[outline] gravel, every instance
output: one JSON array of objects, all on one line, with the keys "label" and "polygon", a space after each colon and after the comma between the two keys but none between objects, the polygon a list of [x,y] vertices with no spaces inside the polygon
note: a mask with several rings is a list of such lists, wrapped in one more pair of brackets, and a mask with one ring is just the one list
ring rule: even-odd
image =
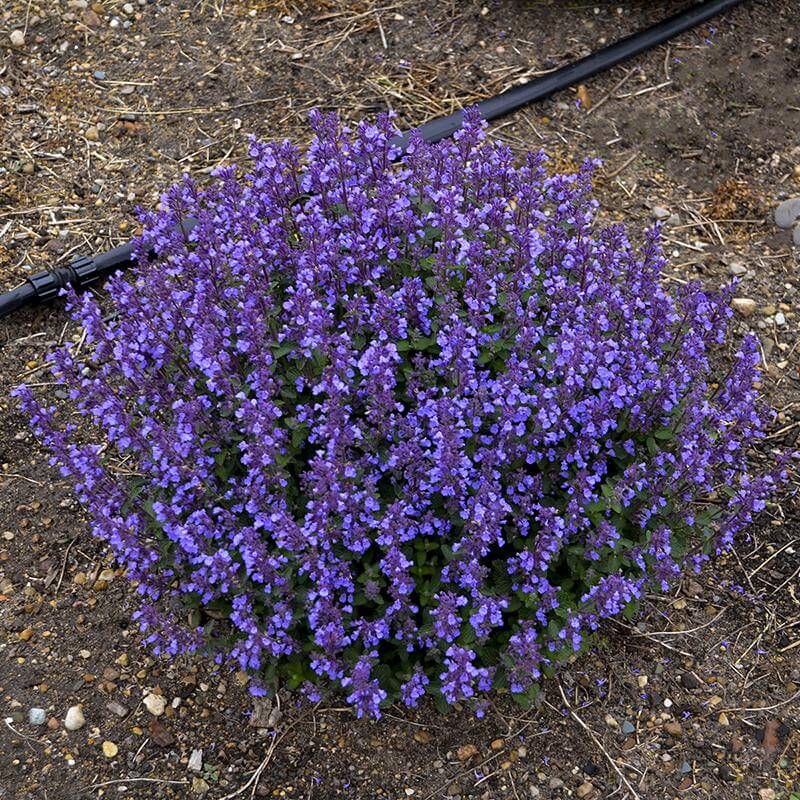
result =
[{"label": "gravel", "polygon": [[107,703],[106,708],[108,710],[112,713],[121,718],[125,717],[129,713],[129,709],[118,701],[113,700]]},{"label": "gravel", "polygon": [[[632,4],[617,26],[613,4],[595,18],[582,4],[518,4],[520,22],[502,38],[505,15],[465,3],[465,16],[430,5],[430,28],[408,0],[399,3],[404,19],[387,12],[353,20],[350,0],[330,0],[332,18],[316,22],[312,4],[288,4],[280,0],[212,4],[222,12],[181,16],[186,3],[156,2],[125,17],[122,1],[74,6],[36,0],[22,50],[8,43],[12,28],[24,29],[25,2],[15,3],[3,29],[7,69],[0,77],[0,115],[9,120],[1,154],[0,263],[5,289],[17,284],[26,267],[106,249],[128,238],[136,204],[148,208],[184,168],[205,183],[214,164],[246,160],[247,133],[305,143],[304,109],[347,101],[349,116],[371,115],[379,98],[395,104],[405,120],[428,118],[431,96],[446,103],[468,101],[488,88],[469,72],[481,36],[480,65],[511,81],[533,64],[511,46],[516,34],[538,44],[544,69],[558,64],[564,43],[591,50],[599,33],[611,40],[660,16],[660,4]],[[219,797],[241,790],[264,757],[270,710],[259,727],[245,726],[252,699],[235,683],[221,702],[213,690],[221,676],[201,660],[150,663],[140,635],[127,625],[128,583],[116,579],[101,591],[85,578],[104,558],[75,505],[63,506],[66,489],[7,402],[7,388],[42,363],[44,343],[75,334],[60,305],[1,322],[4,366],[0,411],[9,422],[0,446],[9,474],[0,478],[0,594],[0,622],[13,631],[34,612],[36,633],[10,642],[2,682],[12,726],[25,726],[32,702],[43,702],[50,717],[45,726],[5,730],[0,752],[0,781],[10,797],[73,797],[77,786],[113,780],[106,797]],[[667,236],[690,246],[666,268],[670,277],[717,287],[733,276],[747,278],[738,291],[757,304],[752,318],[733,323],[740,330],[764,321],[765,360],[763,392],[779,412],[775,432],[800,420],[797,403],[799,281],[789,228],[782,235],[771,217],[781,199],[800,195],[800,174],[783,178],[800,159],[785,78],[798,51],[782,43],[796,16],[796,2],[780,0],[735,11],[706,48],[692,35],[678,41],[672,88],[609,102],[590,116],[567,102],[559,111],[553,101],[529,112],[551,155],[576,161],[599,154],[614,171],[628,160],[631,135],[646,156],[600,187],[601,210],[630,218],[635,232],[652,223],[653,204],[681,214],[682,227],[665,229]],[[609,647],[580,658],[587,675],[575,692],[580,714],[613,759],[629,764],[642,798],[726,795],[731,800],[783,800],[790,795],[776,772],[780,756],[800,727],[794,695],[800,682],[800,647],[782,651],[797,641],[792,575],[797,559],[783,548],[797,535],[797,506],[789,500],[781,527],[769,516],[753,530],[763,547],[741,555],[759,597],[770,597],[768,606],[732,588],[742,569],[724,557],[702,575],[702,587],[682,591],[671,610],[667,600],[647,600],[639,633],[657,632],[658,640],[610,631]],[[404,721],[365,722],[323,707],[311,718],[287,701],[275,751],[258,787],[257,797],[399,798],[410,784],[421,799],[453,778],[453,794],[480,800],[574,797],[583,780],[595,786],[587,800],[612,795],[620,779],[581,727],[544,704],[522,733],[528,752],[508,769],[490,744],[520,712],[502,695],[495,714],[478,721],[468,709],[442,719],[427,702]],[[715,213],[707,200],[738,160],[737,173],[751,182],[765,209]],[[154,718],[139,701],[148,691],[185,701],[157,718],[177,740],[167,749],[147,741]],[[636,676],[649,674],[648,693],[671,698],[685,735],[668,739],[663,708],[639,697]],[[663,51],[636,60],[648,87],[663,81]],[[508,118],[513,142],[536,149],[539,141],[521,116]],[[67,737],[63,711],[80,701],[89,725]],[[724,706],[763,707],[759,712],[726,710],[729,728],[708,708],[713,693],[725,696]],[[770,98],[768,114],[741,117],[751,91]],[[296,113],[290,117],[282,101],[232,108],[228,105],[291,94]],[[693,113],[721,135],[698,147]],[[619,80],[613,73],[593,79],[589,89],[600,98]],[[735,768],[735,781],[722,787],[715,771],[723,758]],[[277,39],[305,53],[302,71],[288,51],[268,44]],[[479,753],[462,765],[453,754],[469,741]],[[448,43],[447,59],[433,59],[435,32]],[[625,140],[605,147],[609,125],[621,125]],[[718,223],[725,245],[704,219],[748,219],[747,223]],[[576,771],[592,756],[601,768],[596,778]],[[676,680],[686,669],[701,669],[698,686]],[[561,705],[554,682],[544,682],[543,699]],[[203,749],[201,772],[186,770],[193,751]],[[120,747],[116,758],[105,757],[101,744],[109,737]],[[179,784],[121,782],[136,774]],[[278,24],[283,5],[292,9],[296,22]],[[106,704],[115,699],[130,708],[124,718]],[[94,124],[100,137],[87,148],[84,132]],[[692,654],[692,663],[662,646],[666,643]],[[120,678],[103,676],[109,662],[120,668]],[[774,722],[777,732],[762,743],[761,730]],[[377,91],[377,83],[396,88],[400,98]],[[551,793],[547,781],[555,775],[566,784]],[[43,23],[33,23],[37,5],[49,13]],[[64,540],[80,536],[65,559]],[[86,647],[92,656],[77,661],[76,647]],[[63,582],[46,579],[65,565]],[[382,48],[378,23],[383,26],[390,47]],[[725,97],[717,97],[719,75],[724,75]],[[445,82],[448,74],[463,75],[457,86]],[[779,152],[775,165],[757,154]],[[429,86],[419,102],[411,88]],[[780,310],[788,324],[774,324]]]},{"label": "gravel", "polygon": [[779,204],[775,210],[774,215],[775,222],[778,227],[785,229],[790,229],[800,217],[800,197],[794,197],[786,200]]},{"label": "gravel", "polygon": [[747,267],[742,262],[738,261],[734,261],[729,264],[728,270],[730,275],[734,277],[741,277],[747,274]]},{"label": "gravel", "polygon": [[118,745],[112,741],[103,741],[102,748],[103,754],[108,758],[114,758],[118,754],[119,750]]},{"label": "gravel", "polygon": [[80,705],[74,705],[68,709],[64,719],[64,726],[67,731],[76,731],[83,727],[86,721],[82,709]]},{"label": "gravel", "polygon": [[190,771],[199,772],[202,770],[203,756],[203,750],[194,748],[192,751],[187,766]]},{"label": "gravel", "polygon": [[159,694],[149,693],[144,698],[143,703],[151,715],[158,716],[164,714],[167,704],[165,698]]},{"label": "gravel", "polygon": [[749,317],[754,313],[757,307],[756,301],[751,298],[743,297],[737,297],[732,300],[732,305],[735,311],[744,317]]}]

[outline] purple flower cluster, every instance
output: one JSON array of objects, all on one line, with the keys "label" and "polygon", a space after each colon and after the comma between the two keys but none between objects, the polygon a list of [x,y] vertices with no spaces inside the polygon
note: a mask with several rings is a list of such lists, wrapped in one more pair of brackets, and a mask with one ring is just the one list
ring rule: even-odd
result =
[{"label": "purple flower cluster", "polygon": [[[359,714],[379,715],[381,706],[398,699],[412,707],[427,693],[446,703],[475,702],[491,687],[506,687],[525,703],[543,673],[581,648],[602,619],[630,609],[648,586],[659,586],[724,546],[763,506],[775,480],[747,473],[745,450],[763,434],[756,389],[758,355],[754,338],[746,338],[722,376],[710,364],[730,318],[728,295],[710,296],[693,284],[670,296],[658,280],[663,261],[656,228],[635,248],[620,224],[601,229],[594,221],[590,163],[574,175],[548,175],[541,153],[517,163],[507,147],[487,140],[480,120],[473,114],[449,143],[429,145],[416,136],[402,161],[392,150],[390,118],[348,130],[334,116],[311,115],[315,138],[305,155],[289,143],[251,144],[252,170],[218,169],[214,185],[202,190],[188,179],[164,195],[161,212],[145,215],[138,268],[108,281],[111,315],[90,296],[70,298],[74,318],[85,328],[88,356],[56,350],[53,370],[84,420],[65,424],[58,410],[41,407],[27,387],[18,392],[34,426],[91,515],[95,534],[107,541],[141,594],[140,623],[158,652],[204,651],[250,672],[255,693],[285,681],[313,695],[338,686]],[[177,225],[186,216],[198,220],[188,237]],[[149,265],[144,254],[153,246],[160,258]]]}]

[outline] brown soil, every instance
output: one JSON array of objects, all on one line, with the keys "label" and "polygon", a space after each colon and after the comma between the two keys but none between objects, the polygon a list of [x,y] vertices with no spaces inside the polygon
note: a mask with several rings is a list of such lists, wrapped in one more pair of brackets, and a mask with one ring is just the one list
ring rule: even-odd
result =
[{"label": "brown soil", "polygon": [[[19,314],[0,326],[0,713],[0,798],[58,800],[88,797],[157,798],[256,796],[299,798],[508,798],[607,797],[788,798],[800,797],[800,531],[793,475],[784,495],[759,521],[737,552],[665,596],[652,597],[635,629],[610,623],[601,645],[544,687],[542,707],[524,714],[500,694],[483,721],[461,711],[442,718],[429,706],[414,714],[395,708],[379,722],[357,721],[344,708],[284,706],[275,732],[247,725],[251,703],[238,677],[198,662],[151,660],[130,623],[133,598],[101,545],[91,539],[79,506],[8,398],[8,389],[24,379],[55,396],[41,363],[48,346],[78,334],[58,305]],[[11,287],[30,271],[104,249],[132,235],[135,205],[150,207],[184,169],[201,176],[216,164],[244,157],[247,134],[305,140],[304,113],[316,105],[355,119],[391,105],[403,125],[420,122],[589,52],[682,6],[676,2],[418,2],[235,0],[147,2],[127,14],[122,1],[9,0],[0,11],[0,286]],[[588,154],[606,161],[597,189],[605,213],[641,229],[658,205],[677,215],[667,227],[671,282],[697,277],[715,288],[743,265],[747,271],[736,293],[756,300],[757,311],[736,325],[758,331],[763,344],[765,395],[778,412],[770,438],[753,458],[769,461],[772,446],[791,444],[800,429],[797,260],[788,235],[772,225],[771,210],[780,199],[800,192],[800,34],[795,0],[750,1],[708,27],[592,80],[579,95],[571,91],[500,122],[492,130],[520,150],[543,147],[567,170]],[[68,707],[81,703],[87,725],[69,734],[61,723]],[[164,695],[169,709],[156,719],[141,702],[149,690]],[[54,729],[29,725],[29,708],[44,707]],[[203,771],[189,771],[186,760],[202,747]],[[25,29],[24,47],[9,47],[11,31]],[[112,701],[126,707],[122,717],[106,706]],[[104,755],[104,741],[116,745],[116,755]]]}]

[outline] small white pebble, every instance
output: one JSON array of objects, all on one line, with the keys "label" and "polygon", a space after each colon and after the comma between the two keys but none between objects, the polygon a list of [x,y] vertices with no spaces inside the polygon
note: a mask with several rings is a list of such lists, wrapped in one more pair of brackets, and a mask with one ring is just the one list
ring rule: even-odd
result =
[{"label": "small white pebble", "polygon": [[69,731],[74,731],[80,729],[85,723],[85,718],[81,708],[78,704],[68,709],[64,719],[64,727]]},{"label": "small white pebble", "polygon": [[202,761],[203,749],[193,749],[189,758],[187,766],[188,769],[195,772],[200,772],[202,769]]},{"label": "small white pebble", "polygon": [[10,35],[10,41],[12,46],[20,48],[24,46],[25,42],[25,36],[22,30],[14,30]]},{"label": "small white pebble", "polygon": [[149,713],[155,716],[161,716],[165,711],[167,703],[163,696],[150,693],[144,697],[143,702]]}]

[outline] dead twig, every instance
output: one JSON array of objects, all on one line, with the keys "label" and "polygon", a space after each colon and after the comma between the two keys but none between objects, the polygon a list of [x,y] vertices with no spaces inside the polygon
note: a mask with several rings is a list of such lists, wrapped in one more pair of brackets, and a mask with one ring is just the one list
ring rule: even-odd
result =
[{"label": "dead twig", "polygon": [[565,706],[571,716],[589,736],[592,741],[624,784],[635,800],[641,800],[640,796],[623,772],[618,766],[616,762],[604,747],[594,732],[574,710],[570,704],[564,691],[563,686],[559,683],[559,691]]},{"label": "dead twig", "polygon": [[595,112],[605,104],[632,76],[638,69],[635,67],[628,71],[618,83],[607,93],[602,97],[590,108],[586,112],[587,116]]},{"label": "dead twig", "polygon": [[68,544],[64,554],[57,584],[54,590],[54,597],[57,597],[60,587],[62,583],[71,548],[79,537],[75,536]]},{"label": "dead twig", "polygon": [[610,180],[616,177],[626,169],[631,164],[639,157],[639,153],[637,152],[631,156],[619,167],[610,173],[607,173],[604,177],[609,180]]},{"label": "dead twig", "polygon": [[44,746],[42,742],[19,731],[12,726],[10,716],[4,719],[5,726],[16,735],[20,737],[27,742],[33,742],[41,746]]},{"label": "dead twig", "polygon": [[[720,712],[746,712],[750,713],[766,711],[772,711],[777,709],[792,702],[800,696],[800,690],[798,690],[789,697],[779,702],[769,706],[759,707],[737,707],[720,709]],[[800,644],[799,642],[795,644]]]},{"label": "dead twig", "polygon": [[219,800],[231,800],[245,793],[250,789],[250,797],[254,799],[262,775],[269,764],[277,746],[288,734],[295,725],[317,710],[317,705],[308,712],[297,719],[289,723],[279,735],[277,731],[274,731],[272,741],[263,760],[252,774],[245,784],[235,791],[224,796]]}]

